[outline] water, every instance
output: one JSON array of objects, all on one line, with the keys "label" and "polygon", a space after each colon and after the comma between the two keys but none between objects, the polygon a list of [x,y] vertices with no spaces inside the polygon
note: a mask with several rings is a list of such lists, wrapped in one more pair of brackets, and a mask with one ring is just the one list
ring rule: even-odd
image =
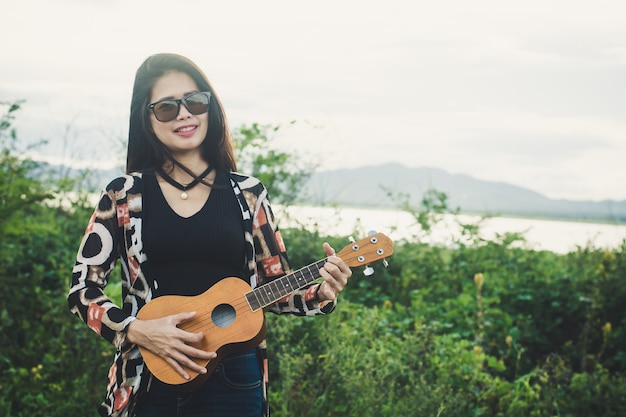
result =
[{"label": "water", "polygon": [[[547,250],[557,253],[568,253],[579,247],[591,246],[597,248],[614,249],[619,247],[626,238],[626,225],[620,225],[501,217],[496,217],[482,221],[480,236],[489,239],[508,232],[523,234],[526,240],[522,247],[538,250]],[[412,238],[420,233],[420,229],[411,215],[405,212],[390,210],[298,206],[282,207],[274,207],[281,228],[301,224],[308,228],[317,227],[321,233],[335,236],[352,235],[356,240],[365,236],[354,236],[354,230],[360,231],[364,234],[368,231],[373,230],[384,233],[395,241]],[[467,224],[475,224],[481,219],[477,216],[458,215],[460,216],[445,215],[437,224],[427,241],[444,245],[449,244],[461,235],[455,219]]]}]

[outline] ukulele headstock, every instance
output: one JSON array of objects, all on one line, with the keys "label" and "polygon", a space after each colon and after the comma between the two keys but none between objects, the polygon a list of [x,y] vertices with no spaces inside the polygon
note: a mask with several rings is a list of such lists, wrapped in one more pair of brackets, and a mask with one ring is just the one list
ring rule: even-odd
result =
[{"label": "ukulele headstock", "polygon": [[[393,243],[391,239],[382,233],[374,233],[367,237],[353,242],[349,245],[347,245],[339,252],[336,255],[344,261],[350,268],[361,267],[367,267],[370,263],[385,259],[391,256],[393,252]],[[366,269],[366,276],[370,270],[372,269]]]}]

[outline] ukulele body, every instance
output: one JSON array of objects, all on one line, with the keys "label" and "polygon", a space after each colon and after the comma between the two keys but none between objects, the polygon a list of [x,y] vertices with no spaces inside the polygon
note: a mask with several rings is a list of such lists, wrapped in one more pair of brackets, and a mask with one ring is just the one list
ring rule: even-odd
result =
[{"label": "ukulele body", "polygon": [[[181,329],[195,333],[203,332],[205,338],[192,346],[208,352],[217,352],[218,358],[210,360],[193,359],[196,363],[206,368],[208,372],[204,375],[187,369],[191,379],[186,380],[157,355],[140,346],[139,348],[148,368],[156,378],[165,383],[185,389],[193,388],[207,380],[221,360],[238,352],[258,346],[265,337],[266,331],[264,308],[282,299],[295,291],[315,282],[321,276],[320,271],[326,263],[325,258],[253,289],[245,282],[238,278],[225,278],[200,295],[194,296],[163,296],[154,299],[141,308],[137,315],[140,320],[156,319],[184,312],[196,312],[196,316],[191,320],[180,325]],[[341,258],[349,268],[365,266],[372,262],[388,258],[393,252],[393,241],[381,233],[376,233],[357,241],[353,241],[334,256]]]},{"label": "ukulele body", "polygon": [[184,296],[166,295],[154,299],[141,308],[137,315],[138,319],[145,320],[156,319],[183,312],[196,312],[196,316],[191,320],[178,326],[183,330],[194,333],[204,332],[204,338],[198,343],[191,345],[197,348],[209,352],[217,352],[217,358],[209,360],[191,358],[198,364],[208,369],[206,374],[200,374],[189,369],[185,369],[190,376],[189,380],[184,379],[163,359],[149,350],[140,346],[140,351],[148,368],[156,378],[167,384],[176,386],[184,390],[193,389],[208,379],[221,360],[241,351],[253,348],[259,345],[266,335],[265,319],[263,309],[252,311],[245,297],[246,293],[252,291],[251,287],[239,278],[226,278],[221,280],[204,293],[196,296]]}]

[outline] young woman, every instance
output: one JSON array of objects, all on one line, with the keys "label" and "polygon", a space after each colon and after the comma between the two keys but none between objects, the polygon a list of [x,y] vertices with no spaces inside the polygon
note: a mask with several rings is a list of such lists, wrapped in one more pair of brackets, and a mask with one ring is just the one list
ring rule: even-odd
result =
[{"label": "young woman", "polygon": [[[157,54],[148,58],[137,71],[132,96],[127,161],[127,174],[108,183],[89,222],[77,255],[68,300],[71,311],[85,321],[89,327],[116,346],[117,353],[109,374],[108,392],[99,410],[103,416],[268,416],[265,343],[222,360],[205,383],[191,391],[182,392],[154,378],[145,364],[139,348],[157,355],[183,378],[190,378],[189,372],[205,373],[206,369],[191,359],[205,361],[216,358],[216,353],[204,351],[191,346],[210,335],[185,331],[178,326],[193,319],[196,312],[184,311],[156,319],[137,319],[137,312],[152,300],[165,295],[199,295],[226,277],[236,277],[255,287],[280,277],[290,270],[284,246],[270,206],[266,190],[257,179],[237,173],[232,143],[221,103],[204,73],[187,58],[173,54]],[[324,244],[327,261],[320,271],[323,281],[296,291],[268,308],[271,312],[304,315],[328,314],[334,309],[336,296],[345,286],[352,272],[328,244]],[[122,268],[122,307],[112,303],[103,291],[118,259]]]}]

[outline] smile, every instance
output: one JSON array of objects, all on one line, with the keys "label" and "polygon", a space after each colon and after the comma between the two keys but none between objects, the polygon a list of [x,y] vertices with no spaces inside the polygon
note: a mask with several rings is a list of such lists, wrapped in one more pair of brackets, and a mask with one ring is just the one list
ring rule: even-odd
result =
[{"label": "smile", "polygon": [[185,126],[175,130],[175,132],[180,133],[184,133],[192,131],[196,129],[198,127],[196,126]]}]

